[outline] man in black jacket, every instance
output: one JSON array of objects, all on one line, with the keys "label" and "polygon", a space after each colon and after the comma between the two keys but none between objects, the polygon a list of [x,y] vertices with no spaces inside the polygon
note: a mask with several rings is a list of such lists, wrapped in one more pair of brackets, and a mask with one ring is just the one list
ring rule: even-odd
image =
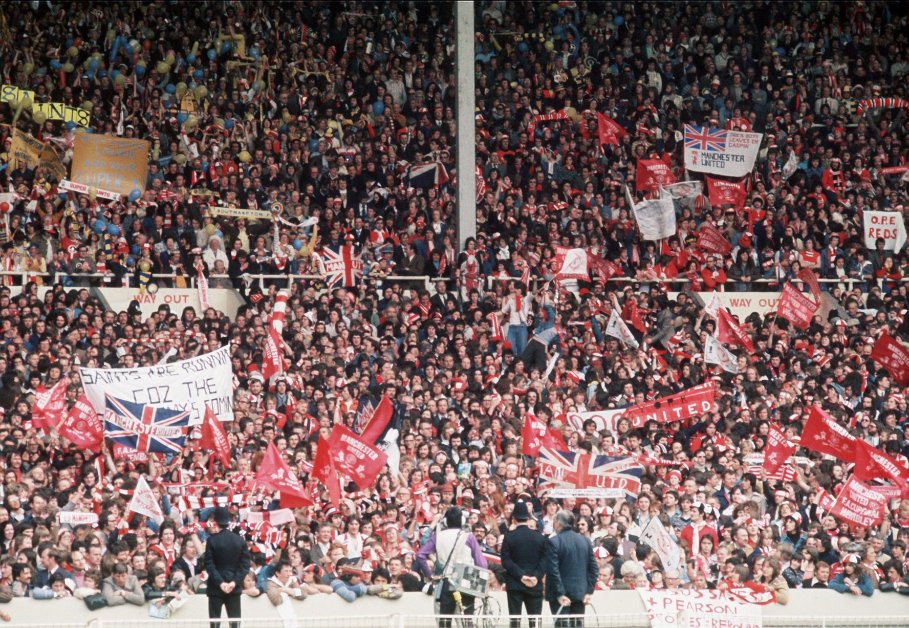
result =
[{"label": "man in black jacket", "polygon": [[[244,578],[250,568],[250,554],[245,540],[238,534],[227,529],[230,523],[230,513],[226,507],[216,507],[212,518],[209,523],[209,530],[211,534],[207,540],[204,558],[204,563],[208,576],[206,593],[208,597],[210,620],[220,620],[222,607],[226,606],[228,618],[241,618],[241,596]],[[219,626],[221,621],[211,621],[212,628]],[[231,628],[239,628],[239,622],[231,622]]]},{"label": "man in black jacket", "polygon": [[526,606],[531,628],[539,628],[542,609],[542,582],[546,567],[546,539],[539,530],[532,529],[527,525],[530,518],[529,510],[526,502],[522,500],[515,503],[512,516],[516,525],[514,529],[507,532],[504,538],[501,551],[502,565],[505,570],[505,582],[507,593],[508,609],[511,620],[511,628],[519,628],[521,621],[522,605]]},{"label": "man in black jacket", "polygon": [[[583,616],[585,612],[585,607],[593,592],[598,578],[599,571],[590,541],[573,530],[575,519],[570,511],[563,510],[557,513],[554,525],[557,535],[548,541],[548,562],[546,591],[552,614]],[[566,620],[557,620],[555,624],[557,628],[579,628],[583,626],[583,618]]]}]

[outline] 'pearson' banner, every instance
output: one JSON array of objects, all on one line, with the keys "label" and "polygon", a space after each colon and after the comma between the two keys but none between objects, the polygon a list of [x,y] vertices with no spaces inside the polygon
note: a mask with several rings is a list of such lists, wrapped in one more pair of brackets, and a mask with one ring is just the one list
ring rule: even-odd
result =
[{"label": "'pearson' banner", "polygon": [[190,409],[190,425],[202,424],[206,404],[221,421],[233,420],[233,381],[229,347],[222,347],[216,351],[174,363],[128,369],[112,369],[80,368],[80,375],[85,395],[99,415],[105,412],[105,394],[136,403],[181,410]]}]

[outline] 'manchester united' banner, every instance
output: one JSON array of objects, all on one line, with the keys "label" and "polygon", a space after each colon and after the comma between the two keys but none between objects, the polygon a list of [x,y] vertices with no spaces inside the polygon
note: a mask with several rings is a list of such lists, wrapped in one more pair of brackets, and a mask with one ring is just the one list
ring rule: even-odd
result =
[{"label": "'manchester united' banner", "polygon": [[549,495],[555,497],[617,498],[639,494],[643,469],[635,457],[616,457],[583,453],[554,451],[544,447],[540,450],[537,464],[542,490],[550,490]]},{"label": "'manchester united' banner", "polygon": [[856,525],[867,527],[878,525],[882,520],[887,507],[887,498],[872,487],[861,482],[853,475],[844,485],[829,512],[836,517]]},{"label": "'manchester united' banner", "polygon": [[762,134],[734,131],[689,125],[685,125],[684,130],[685,146],[684,150],[685,166],[688,171],[700,172],[731,177],[743,177],[751,172],[761,144]]},{"label": "'manchester united' banner", "polygon": [[716,391],[714,383],[710,382],[693,387],[679,393],[626,409],[622,416],[630,420],[635,429],[642,427],[651,420],[663,423],[687,419],[700,414],[710,412],[715,401]]},{"label": "'manchester united' banner", "polygon": [[885,332],[878,339],[875,343],[871,355],[872,359],[887,370],[896,382],[902,386],[909,386],[909,350],[898,341]]}]

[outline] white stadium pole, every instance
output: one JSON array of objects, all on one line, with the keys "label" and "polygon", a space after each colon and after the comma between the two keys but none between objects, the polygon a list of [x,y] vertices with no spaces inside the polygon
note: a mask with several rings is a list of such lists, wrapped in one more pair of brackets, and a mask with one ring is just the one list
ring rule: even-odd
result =
[{"label": "white stadium pole", "polygon": [[474,67],[475,43],[475,24],[474,1],[458,0],[456,4],[456,39],[457,136],[457,234],[459,246],[463,250],[466,239],[476,236],[476,193],[475,166],[476,153],[475,144],[475,71]]}]

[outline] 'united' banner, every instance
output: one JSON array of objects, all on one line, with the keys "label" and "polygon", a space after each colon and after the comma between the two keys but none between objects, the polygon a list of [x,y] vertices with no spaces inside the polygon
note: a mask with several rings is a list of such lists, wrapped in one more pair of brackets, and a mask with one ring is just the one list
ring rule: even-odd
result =
[{"label": "'united' banner", "polygon": [[732,177],[744,177],[752,171],[761,144],[762,134],[695,126],[686,124],[684,128],[684,147],[685,167],[690,171]]},{"label": "'united' banner", "polygon": [[655,191],[662,187],[676,182],[676,177],[672,172],[668,163],[662,160],[656,159],[639,159],[637,163],[635,189],[639,192],[650,191]]},{"label": "'united' banner", "polygon": [[830,510],[831,514],[843,520],[856,525],[867,527],[878,525],[882,520],[887,508],[887,497],[883,495],[872,487],[860,482],[853,474],[842,488]]},{"label": "'united' banner", "polygon": [[807,297],[791,285],[787,283],[782,290],[777,309],[777,315],[788,320],[796,327],[802,330],[807,329],[816,311],[818,306]]},{"label": "'united' banner", "polygon": [[628,495],[637,495],[640,490],[643,468],[635,457],[616,457],[583,453],[555,451],[543,447],[539,453],[537,464],[542,490],[548,490],[551,497],[622,498]]},{"label": "'united' banner", "polygon": [[740,210],[744,205],[747,196],[747,192],[744,179],[736,181],[725,180],[707,176],[708,195],[712,207],[719,207],[730,206]]},{"label": "'united' banner", "polygon": [[895,381],[902,386],[909,386],[909,350],[897,340],[885,332],[876,341],[871,354],[872,359],[888,371]]},{"label": "'united' banner", "polygon": [[732,251],[732,245],[721,231],[714,225],[708,222],[704,222],[698,231],[696,247],[704,251],[725,255]]},{"label": "'united' banner", "polygon": [[625,409],[622,417],[629,419],[635,429],[642,427],[651,420],[663,423],[687,419],[711,411],[714,405],[716,396],[715,383],[710,382],[693,387],[679,393]]},{"label": "'united' banner", "polygon": [[142,452],[180,453],[184,446],[189,418],[189,411],[138,404],[106,396],[107,408],[104,415],[105,435],[113,441],[131,449]]}]

